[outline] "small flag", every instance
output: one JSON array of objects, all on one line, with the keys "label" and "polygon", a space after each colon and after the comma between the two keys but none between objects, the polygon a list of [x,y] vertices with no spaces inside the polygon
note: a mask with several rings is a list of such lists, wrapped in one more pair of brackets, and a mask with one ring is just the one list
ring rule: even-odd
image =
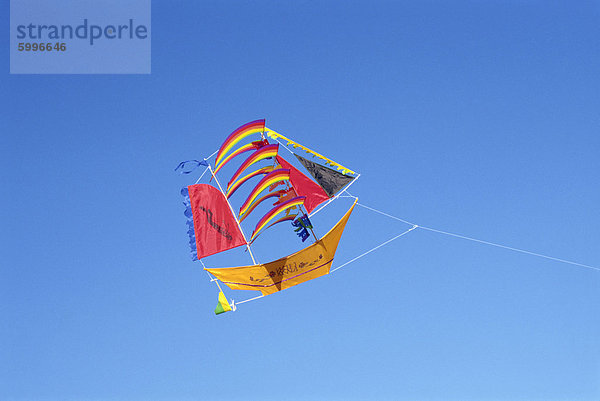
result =
[{"label": "small flag", "polygon": [[303,243],[304,242],[310,237],[308,236],[310,236],[307,230],[305,229],[302,230],[302,231],[297,234],[297,235],[301,237]]},{"label": "small flag", "polygon": [[[292,222],[292,226],[300,228],[313,228],[312,224],[308,218],[309,217],[304,214],[302,216],[298,216],[296,220]],[[296,230],[294,231],[298,231],[300,230]]]},{"label": "small flag", "polygon": [[215,310],[216,315],[227,312],[227,311],[231,311],[232,309],[227,300],[223,292],[221,291],[218,296],[218,304]]},{"label": "small flag", "polygon": [[312,229],[313,227],[307,215],[302,215],[304,216],[299,216],[296,220],[292,222],[292,226],[297,227],[294,231],[296,232],[298,236],[302,239],[304,243],[309,236],[307,229]]}]

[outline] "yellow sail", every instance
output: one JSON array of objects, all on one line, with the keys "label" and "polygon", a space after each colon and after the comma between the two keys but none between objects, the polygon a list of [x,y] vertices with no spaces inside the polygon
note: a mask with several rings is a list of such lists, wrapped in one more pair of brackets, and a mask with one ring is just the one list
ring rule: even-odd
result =
[{"label": "yellow sail", "polygon": [[232,289],[261,291],[262,295],[268,295],[329,273],[337,247],[347,222],[357,202],[356,200],[353,205],[340,220],[323,238],[304,249],[286,257],[264,264],[227,268],[209,268],[205,269]]}]

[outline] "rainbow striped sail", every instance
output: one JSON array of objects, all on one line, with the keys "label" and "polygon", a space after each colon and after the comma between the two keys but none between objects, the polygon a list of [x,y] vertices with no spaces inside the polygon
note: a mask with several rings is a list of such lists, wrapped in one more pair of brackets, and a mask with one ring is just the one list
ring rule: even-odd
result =
[{"label": "rainbow striped sail", "polygon": [[266,166],[268,167],[263,167],[239,179],[228,188],[226,194],[227,198],[231,197],[240,186],[250,179],[256,176],[263,174],[267,174],[273,171],[274,167],[270,166]]},{"label": "rainbow striped sail", "polygon": [[225,165],[235,157],[241,154],[252,150],[256,150],[265,145],[269,144],[264,141],[256,141],[242,146],[224,158],[219,165],[215,168],[214,172],[215,174],[221,170]]},{"label": "rainbow striped sail", "polygon": [[276,158],[278,151],[278,145],[267,145],[257,150],[248,157],[242,164],[234,174],[228,183],[228,189],[232,186],[235,181],[238,180],[242,173],[248,168],[252,165],[263,160],[270,158]]},{"label": "rainbow striped sail", "polygon": [[258,196],[262,192],[266,189],[271,185],[278,182],[289,180],[290,176],[290,170],[286,169],[278,169],[274,170],[265,176],[257,185],[247,198],[240,209],[239,215],[241,216],[246,214],[252,203]]},{"label": "rainbow striped sail", "polygon": [[217,154],[215,164],[216,168],[218,168],[222,162],[225,155],[238,143],[245,138],[253,134],[260,133],[264,133],[265,125],[265,120],[261,119],[250,122],[239,127],[231,133],[225,141],[221,146]]},{"label": "rainbow striped sail", "polygon": [[261,230],[276,216],[280,213],[286,210],[303,204],[305,197],[295,197],[275,207],[268,212],[257,224],[250,238],[251,243]]},{"label": "rainbow striped sail", "polygon": [[287,191],[283,190],[279,190],[279,191],[270,192],[254,201],[250,206],[245,214],[239,218],[240,223],[245,220],[255,208],[264,201],[270,198],[274,198],[275,197],[280,198]]}]

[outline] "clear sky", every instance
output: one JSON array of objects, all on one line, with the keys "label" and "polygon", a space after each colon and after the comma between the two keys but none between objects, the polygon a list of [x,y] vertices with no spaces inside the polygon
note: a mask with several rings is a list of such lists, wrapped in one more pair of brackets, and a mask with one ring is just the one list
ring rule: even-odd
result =
[{"label": "clear sky", "polygon": [[[217,288],[189,255],[180,189],[198,178],[172,172],[179,161],[209,156],[235,127],[254,119],[266,117],[268,126],[363,174],[352,190],[362,203],[418,224],[600,267],[600,186],[600,2],[507,1],[400,2],[268,1],[243,2],[154,1],[152,5],[152,75],[9,75],[8,29],[0,41],[5,72],[0,76],[0,174],[2,185],[0,201],[0,399],[5,400],[397,400],[599,400],[600,392],[600,272],[496,248],[418,229],[335,273],[239,307],[237,311],[215,316]],[[409,226],[359,208],[349,220],[334,267],[404,231]],[[277,227],[257,241],[256,254],[262,262],[298,245],[287,227]],[[317,232],[323,235],[351,202],[344,198],[315,218]],[[247,264],[249,259],[241,250],[206,261],[217,266]],[[242,300],[254,294],[228,290],[227,297]],[[8,1],[0,9],[3,26],[8,27]]]}]

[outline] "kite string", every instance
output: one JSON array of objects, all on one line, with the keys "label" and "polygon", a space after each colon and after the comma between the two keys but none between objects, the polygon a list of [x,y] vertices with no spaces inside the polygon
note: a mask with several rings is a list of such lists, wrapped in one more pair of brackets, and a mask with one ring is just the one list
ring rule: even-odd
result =
[{"label": "kite string", "polygon": [[[400,221],[406,224],[412,225],[416,225],[417,224],[408,221],[389,214],[370,207],[360,203],[357,203],[357,205],[383,215],[390,218]],[[349,194],[352,197],[356,199],[357,198]]]},{"label": "kite string", "polygon": [[414,225],[413,226],[413,227],[390,239],[371,249],[346,262],[332,270],[329,272],[331,273],[355,261],[385,245],[407,234],[415,229],[419,227],[420,226]]},{"label": "kite string", "polygon": [[564,263],[578,266],[600,271],[600,267],[592,266],[554,257],[533,252],[500,244],[498,244],[461,235],[443,231],[427,227],[421,226],[419,228],[426,230],[450,236],[484,244],[518,252]]},{"label": "kite string", "polygon": [[[600,267],[593,266],[554,257],[521,249],[500,244],[478,239],[444,231],[424,226],[417,225],[413,223],[400,218],[370,207],[360,203],[357,203],[357,205],[388,217],[416,227],[425,230],[466,240],[492,246],[514,251],[559,262],[587,268],[594,270],[600,271]],[[350,197],[356,198],[348,192],[347,192]]]}]

